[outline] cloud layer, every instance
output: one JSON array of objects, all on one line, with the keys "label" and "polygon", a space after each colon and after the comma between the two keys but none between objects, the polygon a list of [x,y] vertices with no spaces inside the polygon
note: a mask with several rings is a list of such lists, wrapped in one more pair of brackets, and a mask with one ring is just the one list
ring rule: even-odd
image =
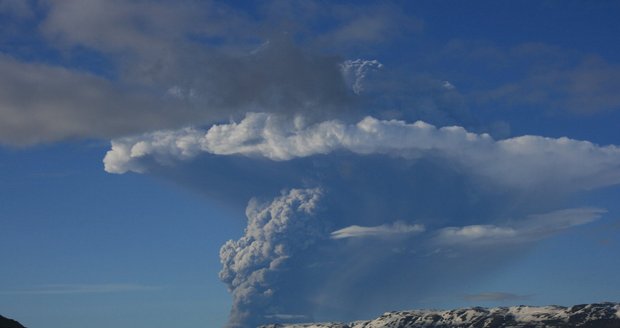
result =
[{"label": "cloud layer", "polygon": [[[619,65],[600,56],[579,54],[542,43],[526,43],[508,47],[465,40],[452,40],[443,45],[408,49],[397,62],[357,59],[361,53],[374,57],[383,45],[398,41],[400,37],[423,31],[423,22],[393,5],[342,5],[309,1],[302,4],[270,1],[252,6],[254,16],[246,9],[234,8],[220,1],[160,1],[154,2],[48,0],[44,1],[3,1],[0,10],[4,16],[0,52],[0,87],[5,91],[0,98],[0,144],[23,145],[74,138],[115,138],[163,128],[176,129],[185,125],[208,124],[231,117],[238,118],[250,110],[305,115],[317,121],[345,116],[359,118],[369,114],[382,118],[419,119],[436,124],[457,124],[505,136],[509,134],[510,122],[477,122],[468,106],[489,104],[500,108],[526,105],[582,113],[610,112],[619,108],[617,86],[620,75]],[[461,90],[451,79],[468,81],[472,90]],[[457,62],[457,73],[443,72],[443,67]],[[497,67],[516,67],[517,72],[496,72]],[[488,78],[490,85],[476,80],[480,74]],[[475,67],[487,75],[469,71],[467,67]],[[368,75],[378,75],[371,81],[361,81]],[[319,31],[307,26],[324,26]]]},{"label": "cloud layer", "polygon": [[0,69],[3,73],[0,79],[0,143],[23,145],[79,137],[110,138],[183,124],[189,120],[200,116],[191,111],[183,102],[163,97],[148,91],[123,88],[103,78],[84,72],[77,72],[59,67],[52,67],[45,65],[19,62],[13,58],[0,54]]},{"label": "cloud layer", "polygon": [[599,146],[589,142],[562,138],[555,139],[537,136],[523,136],[496,141],[488,135],[471,133],[457,126],[439,128],[420,121],[414,123],[392,120],[388,121],[367,117],[355,124],[345,124],[338,121],[328,121],[306,125],[302,116],[291,120],[264,113],[249,114],[239,123],[215,125],[207,130],[191,128],[174,131],[161,131],[136,137],[114,140],[111,149],[104,158],[105,170],[112,173],[123,173],[128,171],[143,172],[140,159],[149,158],[163,164],[193,158],[203,153],[219,155],[239,155],[265,158],[276,161],[281,161],[345,151],[361,155],[379,154],[411,160],[423,157],[438,157],[459,165],[464,169],[496,183],[515,188],[547,187],[552,184],[574,190],[587,189],[620,183],[620,149],[615,146]]},{"label": "cloud layer", "polygon": [[337,105],[342,112],[347,108],[351,93],[344,80],[339,58],[307,54],[287,40],[275,40],[254,51],[238,55],[231,55],[211,51],[183,61],[170,64],[173,76],[159,77],[157,83],[127,78],[120,82],[86,72],[42,64],[26,63],[0,53],[0,68],[4,73],[0,78],[0,92],[1,143],[23,145],[73,138],[111,138],[165,128],[178,128],[189,123],[210,122],[228,117],[241,115],[250,110],[267,110],[283,113],[305,113],[310,116],[332,112]]},{"label": "cloud layer", "polygon": [[[344,27],[327,30],[321,42],[324,47],[334,43],[334,37],[381,30],[394,22],[384,19],[396,11],[361,7],[347,12],[348,6],[337,6],[340,14],[328,15],[321,4],[309,2],[305,5],[284,5],[270,2],[258,5],[260,17],[249,17],[246,12],[217,1],[160,1],[151,3],[101,0],[69,1],[46,0],[34,2],[3,1],[0,12],[7,17],[6,33],[0,35],[7,45],[0,47],[0,86],[3,91],[0,98],[0,144],[25,145],[74,138],[112,138],[165,128],[175,129],[188,124],[201,124],[243,115],[248,111],[264,111],[284,113],[303,113],[310,117],[329,117],[350,114],[354,95],[362,90],[362,80],[368,67],[381,65],[371,61],[346,61],[341,56],[323,53],[309,42],[297,42],[295,36],[308,34],[298,23],[287,22],[282,12],[323,12],[322,18],[343,23]],[[365,62],[354,69],[345,82],[343,67],[351,67]],[[316,19],[305,15],[299,21]],[[12,47],[21,44],[28,39],[24,47]],[[373,40],[359,40],[352,43],[369,42]]]}]

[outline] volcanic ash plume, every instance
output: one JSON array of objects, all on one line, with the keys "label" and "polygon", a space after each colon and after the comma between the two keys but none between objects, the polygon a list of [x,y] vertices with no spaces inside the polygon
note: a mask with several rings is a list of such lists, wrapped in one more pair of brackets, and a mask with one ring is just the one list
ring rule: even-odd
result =
[{"label": "volcanic ash plume", "polygon": [[[462,281],[478,281],[529,250],[536,242],[602,218],[607,210],[579,203],[568,206],[567,199],[585,191],[620,184],[620,148],[615,145],[602,146],[586,141],[528,135],[497,140],[486,134],[476,134],[458,126],[436,127],[428,123],[385,120],[367,117],[355,123],[332,120],[315,122],[268,113],[250,113],[241,121],[213,125],[208,128],[190,127],[174,131],[168,130],[114,140],[104,160],[106,170],[113,173],[146,172],[171,176],[210,195],[216,195],[236,206],[253,197],[264,199],[283,189],[299,186],[321,189],[293,189],[264,204],[252,199],[247,208],[248,225],[241,239],[227,242],[221,249],[222,270],[220,277],[232,293],[233,303],[228,328],[244,328],[269,323],[350,320],[404,306],[413,307],[426,297],[464,293]],[[169,172],[183,170],[186,175],[174,175]]]},{"label": "volcanic ash plume", "polygon": [[254,199],[249,202],[246,212],[248,223],[243,236],[237,241],[230,240],[221,247],[220,256],[223,267],[219,277],[228,287],[234,299],[228,327],[254,327],[259,324],[270,322],[275,318],[296,317],[299,316],[282,312],[288,310],[279,307],[277,300],[279,291],[278,286],[285,277],[287,270],[287,263],[290,258],[326,236],[321,221],[314,215],[321,195],[320,189],[293,189],[267,204],[261,204]]}]

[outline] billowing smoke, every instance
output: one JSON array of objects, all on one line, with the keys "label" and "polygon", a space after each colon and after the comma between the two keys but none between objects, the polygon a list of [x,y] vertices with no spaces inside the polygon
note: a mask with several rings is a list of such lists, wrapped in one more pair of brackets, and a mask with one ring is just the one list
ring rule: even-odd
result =
[{"label": "billowing smoke", "polygon": [[[279,190],[295,188],[268,202],[251,201],[247,211],[248,227],[242,239],[228,242],[221,250],[223,268],[221,277],[234,295],[229,327],[252,327],[260,323],[361,318],[375,312],[398,308],[427,296],[448,291],[464,279],[481,279],[538,241],[599,219],[607,212],[601,208],[567,206],[566,199],[575,193],[620,183],[620,149],[616,146],[600,146],[586,141],[526,135],[497,141],[488,135],[472,133],[461,127],[437,127],[420,121],[413,123],[367,117],[353,124],[335,120],[309,122],[301,116],[292,117],[263,113],[249,113],[242,121],[215,125],[207,129],[195,128],[158,132],[115,140],[104,160],[106,171],[114,173],[133,171],[173,176],[177,180],[238,205],[255,195],[263,199],[277,194]],[[170,173],[179,171],[190,172],[186,178]]]},{"label": "billowing smoke", "polygon": [[219,277],[227,285],[233,296],[233,305],[229,327],[242,327],[253,326],[287,316],[300,316],[286,312],[285,304],[276,301],[281,295],[280,285],[287,274],[289,263],[297,254],[307,249],[325,237],[324,222],[315,216],[321,193],[319,189],[294,189],[266,204],[260,204],[255,200],[251,200],[246,210],[248,224],[243,237],[236,241],[230,240],[220,249],[220,256],[223,267]]}]

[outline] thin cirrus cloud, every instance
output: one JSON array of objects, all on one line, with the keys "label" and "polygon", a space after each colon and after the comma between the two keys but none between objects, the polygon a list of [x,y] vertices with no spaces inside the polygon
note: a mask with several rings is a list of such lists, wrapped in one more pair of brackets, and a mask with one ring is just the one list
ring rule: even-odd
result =
[{"label": "thin cirrus cloud", "polygon": [[418,224],[411,225],[404,222],[398,222],[398,221],[391,224],[386,224],[377,226],[367,227],[356,225],[349,226],[332,232],[330,237],[333,239],[363,238],[374,237],[384,237],[405,236],[420,233],[425,231],[424,225]]},{"label": "thin cirrus cloud", "polygon": [[549,213],[531,215],[526,218],[516,221],[511,225],[500,226],[498,225],[471,225],[459,227],[449,227],[443,228],[437,233],[436,242],[443,245],[485,246],[491,244],[508,244],[530,242],[542,239],[567,229],[592,222],[600,218],[607,210],[599,208],[574,208],[554,211]]},{"label": "thin cirrus cloud", "polygon": [[[447,43],[444,48],[444,60],[459,61],[463,67],[474,67],[485,72],[485,81],[479,81],[479,85],[466,95],[472,102],[480,104],[492,104],[496,108],[521,108],[525,106],[533,106],[543,111],[556,110],[584,114],[593,114],[612,111],[620,109],[620,96],[618,96],[618,87],[620,79],[620,66],[615,62],[591,53],[581,53],[577,51],[539,42],[527,42],[509,46],[499,46],[488,42],[461,40],[456,39]],[[496,76],[498,67],[503,67]],[[490,78],[495,75],[496,79]]]},{"label": "thin cirrus cloud", "polygon": [[508,227],[503,227],[492,225],[470,225],[468,226],[443,228],[439,234],[438,238],[442,244],[464,244],[504,242],[513,238],[519,234],[514,228]]},{"label": "thin cirrus cloud", "polygon": [[474,97],[482,103],[507,104],[517,107],[525,105],[536,106],[543,106],[550,109],[561,110],[567,110],[575,113],[588,114],[613,111],[620,109],[620,98],[617,87],[620,82],[620,65],[608,62],[600,58],[584,58],[579,65],[568,67],[557,67],[528,74],[521,80],[511,81],[491,89],[478,92]]},{"label": "thin cirrus cloud", "polygon": [[1,294],[32,295],[45,295],[68,294],[90,294],[113,293],[136,292],[154,291],[162,289],[158,286],[154,286],[137,284],[119,283],[111,283],[109,284],[56,284],[36,286],[28,289],[14,290],[0,291]]}]

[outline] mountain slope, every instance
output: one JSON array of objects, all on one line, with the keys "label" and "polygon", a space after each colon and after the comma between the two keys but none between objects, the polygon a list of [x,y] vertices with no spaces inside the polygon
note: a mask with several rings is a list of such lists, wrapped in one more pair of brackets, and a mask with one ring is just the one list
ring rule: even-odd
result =
[{"label": "mountain slope", "polygon": [[7,318],[1,315],[0,316],[0,328],[26,328],[18,322],[14,320]]},{"label": "mountain slope", "polygon": [[389,312],[376,319],[368,321],[358,321],[350,323],[291,324],[280,324],[261,326],[265,328],[428,328],[557,328],[573,327],[596,328],[620,328],[620,303],[597,303],[591,304],[576,305],[571,307],[551,306],[540,307],[526,306],[487,308],[476,307],[444,311],[423,310],[401,311]]}]

